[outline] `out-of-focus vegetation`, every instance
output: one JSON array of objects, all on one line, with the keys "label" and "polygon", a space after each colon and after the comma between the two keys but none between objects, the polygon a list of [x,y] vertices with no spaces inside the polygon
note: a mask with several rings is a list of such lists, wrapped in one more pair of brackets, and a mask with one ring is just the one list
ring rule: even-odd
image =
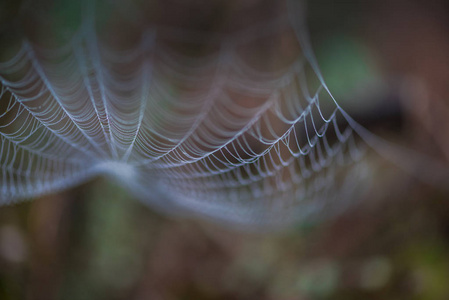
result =
[{"label": "out-of-focus vegetation", "polygon": [[445,299],[449,292],[446,279],[449,274],[448,241],[449,211],[445,195],[431,190],[413,180],[405,180],[372,198],[376,200],[361,205],[332,220],[318,223],[301,224],[284,231],[273,233],[244,233],[197,221],[167,218],[156,214],[136,201],[132,201],[127,193],[106,180],[98,180],[71,191],[4,208],[0,211],[1,299],[362,299]]},{"label": "out-of-focus vegetation", "polygon": [[[365,162],[373,167],[374,181],[365,198],[347,212],[332,219],[297,225],[279,232],[239,232],[197,220],[168,218],[155,213],[110,181],[99,179],[77,188],[31,201],[0,208],[0,299],[72,299],[76,300],[103,299],[256,299],[260,300],[359,299],[448,299],[449,295],[449,206],[447,191],[426,185],[408,176],[371,152]],[[422,2],[401,0],[361,1],[336,1],[320,0],[309,2],[309,22],[312,39],[325,79],[343,105],[370,128],[395,141],[447,162],[449,151],[446,142],[449,131],[447,120],[449,69],[449,10],[445,1]],[[398,102],[404,108],[399,115]]]}]

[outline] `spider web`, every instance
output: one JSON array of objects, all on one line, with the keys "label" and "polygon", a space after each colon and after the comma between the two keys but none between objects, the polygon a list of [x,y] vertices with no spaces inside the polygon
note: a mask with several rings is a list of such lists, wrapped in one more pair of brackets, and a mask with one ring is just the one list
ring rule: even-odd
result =
[{"label": "spider web", "polygon": [[[332,97],[321,76],[307,40],[304,36],[301,18],[292,17],[293,23],[285,22],[286,16],[227,35],[215,36],[179,29],[152,27],[140,29],[135,43],[117,46],[102,40],[95,26],[95,14],[88,10],[80,27],[69,41],[57,47],[47,48],[25,39],[13,57],[0,63],[1,90],[0,95],[0,196],[2,204],[63,189],[103,174],[110,175],[126,186],[143,201],[158,209],[171,213],[188,213],[235,224],[272,226],[344,210],[360,176],[359,161],[364,152],[342,109]],[[258,42],[295,35],[297,53],[287,65],[263,71],[251,64],[247,49],[259,48]],[[206,52],[190,54],[186,45],[201,45],[208,44]]]}]

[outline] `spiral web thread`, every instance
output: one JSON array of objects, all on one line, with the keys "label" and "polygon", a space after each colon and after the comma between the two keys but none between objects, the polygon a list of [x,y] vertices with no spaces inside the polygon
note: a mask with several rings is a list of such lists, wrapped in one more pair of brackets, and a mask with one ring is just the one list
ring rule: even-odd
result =
[{"label": "spiral web thread", "polygon": [[[222,40],[216,49],[201,56],[189,56],[171,46],[170,42],[178,42],[179,35],[163,34],[157,27],[142,32],[139,43],[125,49],[117,49],[100,41],[90,19],[84,23],[69,42],[58,48],[46,49],[26,40],[11,60],[0,62],[1,89],[0,94],[0,196],[2,203],[39,195],[66,188],[101,174],[109,174],[117,177],[143,201],[168,212],[187,212],[234,224],[274,225],[345,208],[356,180],[354,171],[363,152],[341,109],[331,96],[316,69],[314,59],[306,55],[304,41],[299,41],[300,53],[295,61],[281,70],[263,72],[252,67],[236,49],[258,38],[252,30]],[[273,33],[265,31],[266,39]]]}]

